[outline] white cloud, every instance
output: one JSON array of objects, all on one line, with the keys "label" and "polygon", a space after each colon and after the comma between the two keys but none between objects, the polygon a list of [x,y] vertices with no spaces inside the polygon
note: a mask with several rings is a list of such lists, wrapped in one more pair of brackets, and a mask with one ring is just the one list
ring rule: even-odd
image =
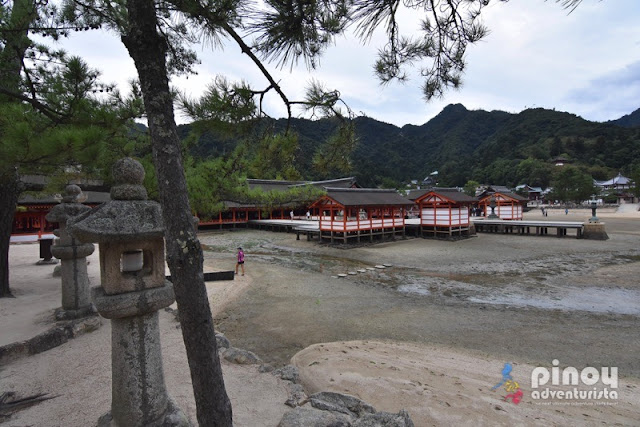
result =
[{"label": "white cloud", "polygon": [[[364,45],[353,37],[339,38],[334,46],[328,49],[317,70],[308,71],[302,65],[281,70],[272,65],[266,65],[290,99],[301,99],[308,82],[314,78],[324,83],[327,88],[338,89],[355,112],[398,125],[409,123],[421,125],[450,103],[461,103],[470,109],[501,110],[515,112],[534,106],[568,111],[592,120],[604,120],[617,118],[640,107],[638,82],[640,49],[640,4],[637,0],[595,1],[585,0],[571,15],[554,1],[520,0],[509,2],[492,2],[483,12],[484,21],[492,32],[486,39],[468,48],[467,55],[468,65],[461,90],[448,92],[444,99],[425,103],[421,91],[422,79],[414,73],[412,81],[404,85],[394,83],[383,87],[378,85],[372,70],[378,48],[384,45],[384,30],[377,31],[369,44]],[[267,82],[246,55],[242,55],[236,46],[229,44],[225,50],[212,51],[208,48],[199,50],[202,61],[197,76],[174,78],[171,83],[196,97],[218,73],[232,80],[244,79],[262,89],[266,88]],[[115,35],[102,32],[82,32],[63,42],[68,51],[85,57],[92,66],[103,70],[104,81],[122,84],[135,75],[135,70],[126,50]],[[265,105],[272,116],[280,117],[285,114],[284,106],[274,94],[265,99]],[[401,23],[413,33],[417,25],[419,13],[403,11],[400,15]]]}]

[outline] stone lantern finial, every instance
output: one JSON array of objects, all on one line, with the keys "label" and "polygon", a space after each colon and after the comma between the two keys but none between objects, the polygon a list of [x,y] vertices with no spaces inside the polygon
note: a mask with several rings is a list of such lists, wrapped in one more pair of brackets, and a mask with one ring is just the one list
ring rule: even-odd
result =
[{"label": "stone lantern finial", "polygon": [[111,198],[114,200],[147,200],[147,193],[142,184],[144,179],[145,173],[143,166],[136,160],[127,157],[119,160],[115,163],[112,169],[112,177],[115,184],[111,189]]},{"label": "stone lantern finial", "polygon": [[83,193],[80,187],[74,184],[66,185],[62,200],[63,203],[78,203]]}]

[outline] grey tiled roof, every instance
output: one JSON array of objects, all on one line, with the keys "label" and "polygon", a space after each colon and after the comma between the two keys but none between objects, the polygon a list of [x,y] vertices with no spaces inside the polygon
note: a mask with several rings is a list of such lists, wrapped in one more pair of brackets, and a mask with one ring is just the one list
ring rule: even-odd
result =
[{"label": "grey tiled roof", "polygon": [[259,188],[263,191],[285,191],[291,188],[300,186],[309,185],[320,187],[330,186],[336,188],[349,188],[355,185],[357,186],[355,177],[348,177],[344,178],[341,178],[329,180],[317,181],[297,181],[277,180],[247,179],[247,183],[251,189]]},{"label": "grey tiled roof", "polygon": [[431,190],[428,189],[414,189],[409,191],[408,195],[406,197],[410,200],[414,201],[425,194]]},{"label": "grey tiled roof", "polygon": [[327,196],[344,206],[408,206],[413,205],[412,201],[399,195],[396,190],[380,189],[352,188],[342,188],[324,187],[327,192]]}]

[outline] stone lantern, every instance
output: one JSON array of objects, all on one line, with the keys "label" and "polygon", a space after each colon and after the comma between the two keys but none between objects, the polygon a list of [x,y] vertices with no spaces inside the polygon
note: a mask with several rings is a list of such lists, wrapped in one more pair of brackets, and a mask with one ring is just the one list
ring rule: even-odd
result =
[{"label": "stone lantern", "polygon": [[158,310],[172,304],[175,299],[172,284],[165,279],[164,246],[164,229],[161,208],[157,202],[147,200],[147,193],[143,186],[144,170],[140,163],[130,158],[124,158],[115,163],[112,174],[115,184],[110,191],[112,200],[75,219],[70,226],[70,233],[81,241],[98,243],[100,254],[101,286],[93,289],[93,299],[99,314],[112,321],[112,399],[111,412],[100,418],[98,425],[121,426],[146,426],[150,425],[183,426],[189,425],[185,416],[168,395],[165,384],[162,363],[158,317]]},{"label": "stone lantern", "polygon": [[595,195],[593,195],[591,200],[590,201],[590,207],[592,211],[592,216],[589,220],[589,223],[600,223],[599,219],[596,215],[597,206],[597,202],[595,198]]},{"label": "stone lantern", "polygon": [[487,219],[499,219],[498,215],[495,214],[495,209],[497,205],[495,196],[491,196],[489,206],[491,210],[491,212],[488,216]]},{"label": "stone lantern", "polygon": [[94,245],[90,243],[80,243],[67,232],[67,222],[77,216],[92,209],[80,203],[84,196],[80,188],[76,185],[67,185],[61,203],[53,207],[46,217],[49,222],[56,222],[60,227],[53,232],[57,237],[55,244],[51,249],[51,254],[61,260],[62,307],[56,311],[56,320],[79,318],[96,312],[91,302],[90,289],[90,284],[87,272],[87,264],[86,257],[94,253]]},{"label": "stone lantern", "polygon": [[590,204],[592,212],[592,216],[584,225],[582,234],[585,239],[598,240],[608,240],[608,235],[605,229],[605,223],[601,222],[599,218],[596,215],[597,206],[597,202],[594,194],[591,199]]}]

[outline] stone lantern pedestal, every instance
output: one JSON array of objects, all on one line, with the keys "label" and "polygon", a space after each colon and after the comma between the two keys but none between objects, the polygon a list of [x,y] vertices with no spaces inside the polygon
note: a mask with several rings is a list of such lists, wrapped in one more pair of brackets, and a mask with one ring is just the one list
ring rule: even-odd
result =
[{"label": "stone lantern pedestal", "polygon": [[585,222],[583,230],[583,238],[591,240],[608,240],[609,237],[605,229],[605,223],[601,222]]},{"label": "stone lantern pedestal", "polygon": [[90,284],[87,272],[87,264],[86,257],[94,253],[94,245],[90,243],[81,243],[69,234],[67,230],[67,222],[73,218],[90,210],[90,207],[83,205],[78,201],[83,197],[80,187],[70,184],[66,189],[61,203],[51,209],[45,218],[50,222],[56,222],[60,227],[53,232],[58,237],[55,241],[55,245],[51,247],[51,254],[61,260],[62,307],[56,311],[56,320],[74,319],[95,313],[95,309],[91,302]]},{"label": "stone lantern pedestal", "polygon": [[592,217],[584,224],[583,233],[583,238],[593,240],[608,240],[609,238],[606,232],[605,228],[605,224],[600,221],[596,214],[597,207],[597,203],[594,195],[592,200],[590,204],[592,211]]},{"label": "stone lantern pedestal", "polygon": [[158,203],[146,200],[146,191],[142,185],[144,170],[139,162],[126,157],[115,164],[112,175],[116,184],[111,189],[111,201],[83,215],[76,217],[70,226],[71,234],[82,241],[99,243],[100,254],[101,286],[93,289],[93,300],[101,316],[112,320],[112,400],[111,411],[100,418],[98,425],[103,426],[189,426],[188,421],[182,412],[173,402],[166,390],[163,371],[158,316],[158,310],[172,304],[175,298],[172,284],[165,279],[164,248],[164,229],[161,209]]}]

